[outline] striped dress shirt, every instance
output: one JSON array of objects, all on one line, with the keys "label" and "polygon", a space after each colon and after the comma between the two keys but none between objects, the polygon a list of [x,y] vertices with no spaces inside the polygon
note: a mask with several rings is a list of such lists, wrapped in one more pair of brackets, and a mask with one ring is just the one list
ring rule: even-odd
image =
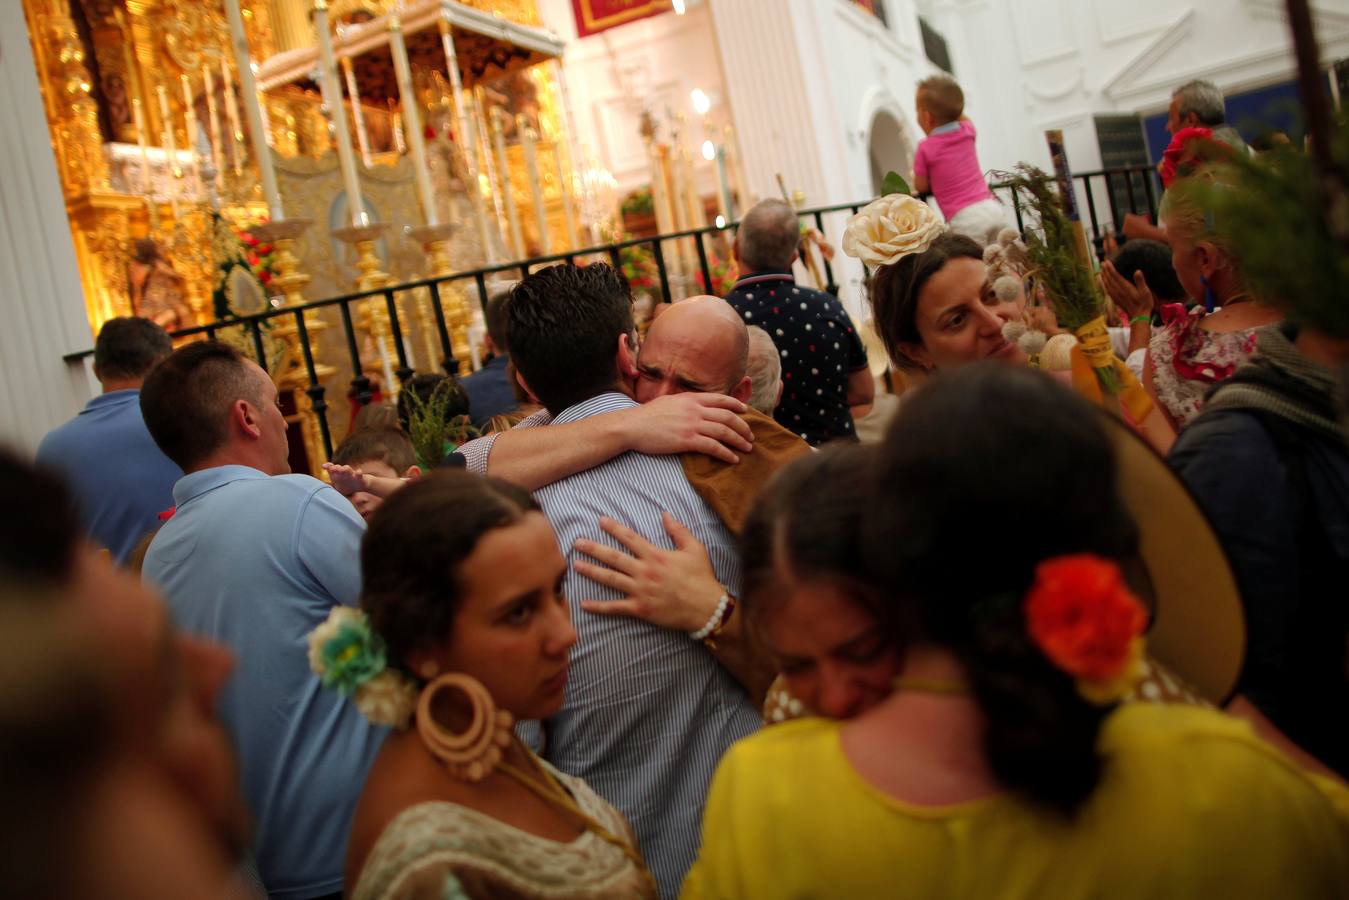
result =
[{"label": "striped dress shirt", "polygon": [[[580,639],[571,655],[571,669],[563,708],[543,724],[545,757],[562,771],[582,778],[628,817],[664,897],[674,897],[697,853],[702,812],[711,776],[720,757],[733,742],[755,731],[762,719],[746,693],[705,647],[684,634],[625,617],[603,617],[581,611],[578,601],[622,599],[621,593],[580,576],[570,566],[563,586]],[[707,549],[719,581],[736,594],[742,575],[733,536],[688,483],[678,456],[650,456],[629,452],[597,467],[546,486],[535,493],[570,563],[575,558],[573,543],[581,537],[619,547],[597,524],[601,515],[615,518],[659,546],[672,547],[660,521],[664,510],[688,526]],[[552,420],[558,425],[638,405],[625,395],[611,391],[569,408]],[[484,468],[489,446],[465,447],[470,469]],[[521,733],[537,746],[533,723],[524,724]],[[528,424],[548,424],[545,416]]]}]

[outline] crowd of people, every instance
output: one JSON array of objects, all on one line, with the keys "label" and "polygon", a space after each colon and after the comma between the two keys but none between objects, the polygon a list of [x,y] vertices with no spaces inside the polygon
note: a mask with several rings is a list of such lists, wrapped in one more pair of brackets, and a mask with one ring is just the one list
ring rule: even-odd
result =
[{"label": "crowd of people", "polygon": [[[800,227],[789,204],[763,200],[744,215],[733,244],[740,276],[726,297],[693,296],[665,306],[639,342],[629,283],[606,263],[546,266],[485,298],[489,364],[468,377],[418,375],[393,406],[363,409],[322,473],[295,474],[278,389],[264,368],[225,342],[173,343],[153,321],[115,318],[99,331],[93,368],[105,392],[42,443],[35,464],[3,451],[0,478],[22,513],[0,523],[0,776],[10,813],[0,878],[17,896],[282,898],[919,897],[1003,898],[1344,897],[1349,887],[1349,404],[1349,338],[1298,312],[1298,297],[1260,295],[1221,212],[1187,182],[1238,191],[1218,152],[1170,182],[1158,225],[1120,245],[1094,278],[1120,314],[1112,349],[1158,407],[1159,423],[1103,410],[1017,335],[1062,331],[1033,274],[1005,283],[1004,257],[1019,243],[981,172],[959,85],[944,76],[918,85],[920,145],[913,179],[946,216],[915,196],[888,196],[850,222],[843,248],[869,264],[869,325],[909,384],[877,443],[857,440],[878,391],[859,328],[837,298],[795,282]],[[1179,145],[1216,138],[1209,87],[1179,89],[1172,110]]]}]

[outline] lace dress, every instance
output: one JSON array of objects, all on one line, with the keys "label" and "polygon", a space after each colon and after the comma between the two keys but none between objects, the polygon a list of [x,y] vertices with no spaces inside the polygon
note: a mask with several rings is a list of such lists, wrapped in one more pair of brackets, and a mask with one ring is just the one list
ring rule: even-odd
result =
[{"label": "lace dress", "polygon": [[[652,897],[644,877],[622,851],[588,830],[567,844],[526,833],[487,815],[454,803],[438,801],[418,804],[402,811],[384,830],[369,854],[352,894],[352,900],[462,900],[484,898],[511,900],[580,900]],[[620,814],[581,781],[548,768],[573,797],[580,808],[615,835],[630,834]]]},{"label": "lace dress", "polygon": [[1161,307],[1164,326],[1153,333],[1149,347],[1154,369],[1154,383],[1157,397],[1178,427],[1183,427],[1200,412],[1204,396],[1211,386],[1227,378],[1253,355],[1259,328],[1223,333],[1211,332],[1200,327],[1205,312],[1198,307],[1187,313],[1179,303]]}]

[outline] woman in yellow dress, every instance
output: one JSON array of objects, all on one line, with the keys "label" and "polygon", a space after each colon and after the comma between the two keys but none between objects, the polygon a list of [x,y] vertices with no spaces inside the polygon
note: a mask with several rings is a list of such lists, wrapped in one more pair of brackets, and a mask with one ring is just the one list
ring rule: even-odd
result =
[{"label": "woman in yellow dress", "polygon": [[876,459],[843,488],[828,452],[795,463],[757,507],[744,533],[746,610],[791,683],[822,677],[847,659],[816,653],[814,634],[845,615],[874,625],[847,652],[900,656],[891,694],[847,721],[810,717],[770,728],[733,746],[719,767],[706,805],[701,854],[682,888],[684,898],[866,897],[1001,900],[1178,898],[1342,898],[1349,881],[1349,807],[1343,789],[1307,775],[1239,721],[1203,708],[1117,702],[1134,680],[1147,614],[1123,585],[1117,564],[1136,552],[1137,530],[1116,493],[1112,447],[1089,403],[1042,375],[1013,367],[980,365],[949,373],[916,393],[901,411]]}]

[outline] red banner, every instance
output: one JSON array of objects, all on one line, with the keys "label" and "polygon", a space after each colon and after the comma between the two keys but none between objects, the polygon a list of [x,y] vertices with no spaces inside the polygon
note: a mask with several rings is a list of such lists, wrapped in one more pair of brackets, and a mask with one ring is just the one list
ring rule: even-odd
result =
[{"label": "red banner", "polygon": [[572,0],[578,33],[582,37],[601,32],[613,27],[668,11],[672,8],[671,0]]}]

